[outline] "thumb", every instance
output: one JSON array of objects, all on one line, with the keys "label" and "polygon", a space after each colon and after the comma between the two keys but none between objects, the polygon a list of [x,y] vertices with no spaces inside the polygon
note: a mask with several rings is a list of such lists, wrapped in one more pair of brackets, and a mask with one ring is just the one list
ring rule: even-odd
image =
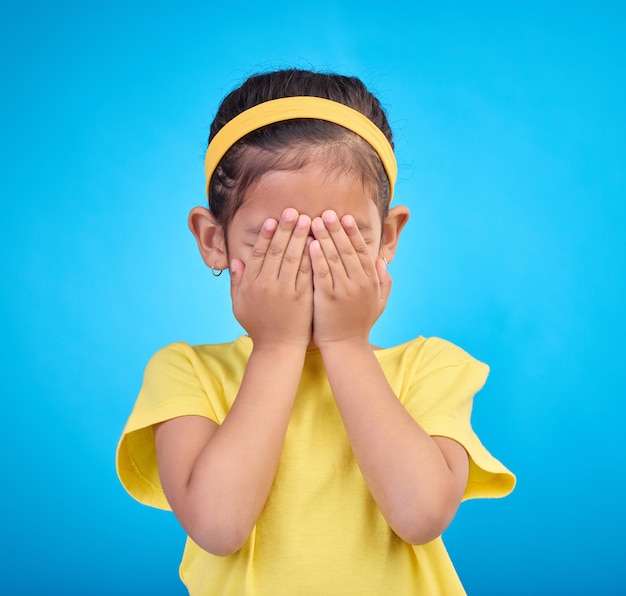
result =
[{"label": "thumb", "polygon": [[242,279],[245,266],[241,260],[237,259],[232,259],[230,266],[231,295],[234,295],[237,291]]},{"label": "thumb", "polygon": [[390,295],[392,284],[392,279],[388,271],[386,262],[382,258],[376,259],[376,269],[378,276],[380,285],[381,297],[385,303]]}]

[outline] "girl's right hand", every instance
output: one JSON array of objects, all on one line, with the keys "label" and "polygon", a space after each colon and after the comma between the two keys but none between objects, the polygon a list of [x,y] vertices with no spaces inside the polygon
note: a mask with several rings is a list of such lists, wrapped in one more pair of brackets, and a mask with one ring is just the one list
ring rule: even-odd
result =
[{"label": "girl's right hand", "polygon": [[239,259],[233,258],[230,268],[233,311],[236,318],[252,339],[255,347],[266,345],[282,345],[307,346],[311,337],[313,310],[313,286],[311,262],[307,248],[311,222],[310,218],[291,208],[284,210],[279,221],[270,218],[264,222],[255,245],[246,263]]}]

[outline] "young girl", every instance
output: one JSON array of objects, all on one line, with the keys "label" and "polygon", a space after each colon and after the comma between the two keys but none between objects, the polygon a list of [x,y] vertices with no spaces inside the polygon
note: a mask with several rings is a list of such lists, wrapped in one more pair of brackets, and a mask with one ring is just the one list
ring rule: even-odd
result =
[{"label": "young girl", "polygon": [[390,207],[396,176],[391,130],[379,102],[358,79],[294,69],[253,76],[223,100],[211,128],[205,163],[209,209],[197,207],[190,212],[189,225],[205,262],[216,275],[229,268],[233,313],[247,334],[230,343],[215,345],[172,344],[156,353],[146,368],[143,385],[116,453],[119,478],[131,495],[145,504],[173,511],[189,536],[179,571],[191,595],[410,595],[461,594],[465,593],[440,538],[464,498],[505,496],[513,489],[514,476],[485,450],[469,425],[473,396],[484,384],[489,369],[446,340],[420,338],[385,350],[369,344],[369,332],[385,307],[392,286],[388,268],[409,215],[406,206]]}]

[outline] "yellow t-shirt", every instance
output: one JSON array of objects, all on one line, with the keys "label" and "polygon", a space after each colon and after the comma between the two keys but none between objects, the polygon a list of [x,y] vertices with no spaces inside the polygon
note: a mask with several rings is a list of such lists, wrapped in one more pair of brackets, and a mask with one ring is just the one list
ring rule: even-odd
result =
[{"label": "yellow t-shirt", "polygon": [[[405,543],[392,531],[374,503],[350,449],[348,439],[328,383],[320,352],[308,352],[272,490],[262,513],[246,544],[236,553],[222,558],[209,554],[188,538],[180,568],[181,578],[191,595],[282,596],[305,596],[456,595],[465,593],[440,538],[419,547]],[[156,352],[147,366],[141,391],[125,428],[117,452],[117,473],[128,492],[142,503],[164,509],[169,509],[159,481],[152,425],[181,415],[200,415],[222,424],[235,398],[253,345],[250,339],[244,336],[229,344],[192,346],[179,342]],[[505,496],[514,488],[515,477],[485,449],[471,428],[470,419],[473,397],[485,382],[489,368],[452,344],[439,338],[418,338],[403,345],[374,351],[395,393],[414,418],[429,434],[450,437],[464,446],[470,457],[470,472],[464,498]]]}]

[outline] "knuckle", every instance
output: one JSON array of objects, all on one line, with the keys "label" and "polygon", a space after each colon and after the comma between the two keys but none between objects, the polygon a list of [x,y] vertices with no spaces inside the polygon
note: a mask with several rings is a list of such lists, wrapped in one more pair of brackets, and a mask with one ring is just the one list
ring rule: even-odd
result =
[{"label": "knuckle", "polygon": [[323,279],[331,275],[330,269],[327,268],[322,270],[318,273],[319,278]]},{"label": "knuckle", "polygon": [[283,257],[283,262],[287,264],[295,264],[300,262],[301,258],[294,255],[288,252],[286,252]]},{"label": "knuckle", "polygon": [[284,254],[284,250],[283,248],[279,246],[271,245],[268,250],[267,254],[272,257],[280,257]]}]

